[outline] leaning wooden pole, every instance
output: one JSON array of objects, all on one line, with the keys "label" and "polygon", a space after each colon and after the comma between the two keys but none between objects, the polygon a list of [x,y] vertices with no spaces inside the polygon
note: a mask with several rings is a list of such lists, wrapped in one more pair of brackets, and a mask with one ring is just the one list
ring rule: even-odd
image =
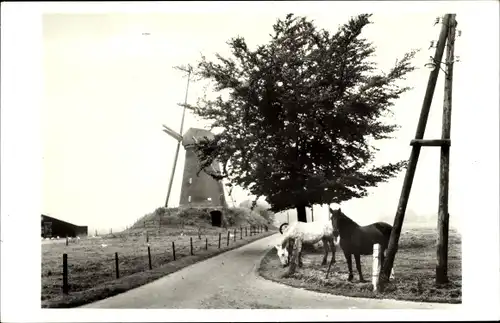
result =
[{"label": "leaning wooden pole", "polygon": [[[165,208],[168,208],[168,205],[172,186],[176,168],[181,141],[178,141],[177,143],[173,167],[171,173],[165,204]],[[189,69],[188,72],[188,77],[184,102],[183,111],[181,122],[180,131],[179,133],[182,137],[184,123],[188,94],[190,79],[191,73],[191,69]]]},{"label": "leaning wooden pole", "polygon": [[[411,152],[396,213],[387,251],[387,255],[380,271],[379,283],[380,285],[379,290],[383,290],[384,285],[389,281],[390,273],[393,266],[403,222],[406,209],[416,169],[421,147],[420,145],[414,145]],[[451,14],[446,14],[444,18],[435,54],[433,59],[434,63],[434,68],[430,73],[426,91],[423,102],[420,116],[415,136],[415,139],[423,139],[430,109],[440,69],[440,66],[443,55],[448,32],[448,27]]]},{"label": "leaning wooden pole", "polygon": [[[438,216],[438,223],[437,254],[436,277],[436,283],[440,284],[448,282],[447,268],[448,266],[448,244],[449,222],[448,204],[449,198],[449,176],[450,148],[449,144],[441,146],[440,169],[439,207]],[[455,33],[456,23],[455,18],[456,14],[452,14],[449,20],[449,25],[447,46],[446,55],[446,69],[444,93],[442,124],[442,140],[450,140],[451,128],[452,92],[454,52]]]}]

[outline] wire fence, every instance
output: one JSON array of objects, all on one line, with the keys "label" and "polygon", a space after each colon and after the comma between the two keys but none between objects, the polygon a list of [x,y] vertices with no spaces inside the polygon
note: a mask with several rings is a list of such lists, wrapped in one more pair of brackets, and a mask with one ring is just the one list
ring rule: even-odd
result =
[{"label": "wire fence", "polygon": [[200,234],[178,237],[170,241],[151,241],[146,230],[146,242],[134,241],[133,248],[128,248],[126,253],[115,251],[112,256],[108,255],[104,256],[91,248],[84,252],[84,258],[74,259],[67,253],[62,254],[62,263],[57,264],[54,258],[42,264],[47,267],[42,270],[42,294],[66,294],[86,290],[115,279],[119,279],[137,273],[153,269],[188,256],[194,256],[207,253],[211,250],[227,249],[230,245],[268,231],[268,227],[263,225],[233,228],[224,233],[220,232],[214,236],[205,236]]}]

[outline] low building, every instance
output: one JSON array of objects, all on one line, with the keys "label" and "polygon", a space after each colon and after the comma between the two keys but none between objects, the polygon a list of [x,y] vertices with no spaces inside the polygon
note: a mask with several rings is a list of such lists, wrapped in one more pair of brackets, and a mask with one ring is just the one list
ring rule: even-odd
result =
[{"label": "low building", "polygon": [[84,236],[88,235],[88,226],[80,226],[70,223],[42,214],[41,217],[41,236],[45,238],[56,237],[56,236],[63,237],[71,237]]}]

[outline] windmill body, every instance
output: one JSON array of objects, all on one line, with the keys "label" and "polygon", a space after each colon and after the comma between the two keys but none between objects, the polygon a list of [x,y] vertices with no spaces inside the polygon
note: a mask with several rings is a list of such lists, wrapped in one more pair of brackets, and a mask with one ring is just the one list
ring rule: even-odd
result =
[{"label": "windmill body", "polygon": [[[222,182],[216,180],[209,175],[204,170],[198,174],[200,162],[194,149],[194,144],[198,141],[206,137],[210,139],[214,138],[213,134],[207,130],[196,128],[191,128],[183,135],[182,144],[185,149],[185,159],[180,199],[179,203],[180,207],[227,207]],[[220,171],[220,167],[218,162],[214,162],[211,166],[216,172]]]},{"label": "windmill body", "polygon": [[[214,179],[203,170],[197,174],[199,169],[200,163],[195,151],[194,146],[196,142],[206,137],[210,139],[215,137],[210,131],[197,128],[191,128],[182,136],[178,133],[164,125],[164,131],[184,146],[185,150],[185,158],[184,167],[179,205],[181,207],[203,207],[216,208],[227,207],[223,186],[222,182]],[[220,170],[219,162],[214,162],[210,167],[216,171]]]}]

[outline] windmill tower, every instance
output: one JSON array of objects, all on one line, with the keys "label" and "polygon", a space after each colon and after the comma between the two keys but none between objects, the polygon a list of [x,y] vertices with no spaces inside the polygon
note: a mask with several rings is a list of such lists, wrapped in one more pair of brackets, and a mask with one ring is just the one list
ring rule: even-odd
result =
[{"label": "windmill tower", "polygon": [[[194,128],[190,128],[184,135],[182,139],[182,144],[185,149],[185,159],[183,176],[181,189],[181,193],[179,205],[182,207],[227,207],[222,182],[218,181],[214,179],[203,170],[197,175],[200,166],[198,158],[194,149],[194,145],[200,140],[204,138],[213,139],[214,135],[209,131],[202,129]],[[220,165],[215,161],[210,167],[212,171],[220,172]]]},{"label": "windmill tower", "polygon": [[[185,149],[185,159],[179,206],[184,207],[227,207],[222,182],[218,181],[214,179],[203,170],[198,174],[200,162],[194,149],[195,143],[204,138],[213,139],[214,135],[210,131],[196,128],[191,128],[182,136],[178,133],[163,124],[163,131],[170,135],[178,142],[173,171],[174,171],[180,144],[182,143]],[[218,163],[214,161],[211,167],[213,171],[219,171],[220,167]],[[168,200],[173,179],[172,173],[166,204],[168,204]]]}]

